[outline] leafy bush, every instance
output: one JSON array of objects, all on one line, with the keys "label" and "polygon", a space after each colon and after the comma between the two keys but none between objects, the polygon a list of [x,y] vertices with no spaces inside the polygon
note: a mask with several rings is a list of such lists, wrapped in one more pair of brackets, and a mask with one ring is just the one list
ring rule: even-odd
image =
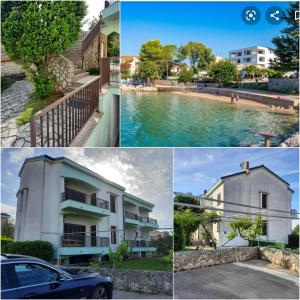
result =
[{"label": "leafy bush", "polygon": [[287,246],[287,244],[283,243],[283,246],[282,243],[279,243],[267,241],[258,241],[256,240],[252,242],[253,244],[251,245],[255,246],[259,246],[257,245],[261,246],[266,247],[264,246],[269,246],[273,248],[280,249],[285,249]]},{"label": "leafy bush", "polygon": [[31,118],[34,114],[34,110],[33,107],[29,107],[25,109],[19,116],[16,121],[16,123],[18,127],[23,125],[29,122]]},{"label": "leafy bush", "polygon": [[99,68],[91,68],[89,69],[88,70],[89,74],[92,75],[99,75],[100,73]]},{"label": "leafy bush", "polygon": [[174,251],[180,251],[184,249],[186,241],[185,236],[185,232],[181,223],[179,223],[175,218],[174,220]]},{"label": "leafy bush", "polygon": [[35,241],[26,241],[8,242],[1,247],[1,252],[4,253],[16,254],[32,256],[43,259],[43,260],[50,261],[54,258],[53,257],[54,252],[52,244],[46,241],[43,241],[37,240]]},{"label": "leafy bush", "polygon": [[9,238],[11,237],[2,236],[1,239],[1,247],[4,247],[8,244],[13,243],[13,239]]},{"label": "leafy bush", "polygon": [[121,262],[124,258],[128,258],[129,253],[129,249],[128,245],[125,241],[121,241],[121,242],[118,246],[115,252],[114,253],[111,247],[109,247],[109,260],[111,264],[111,267],[113,267],[113,263],[117,264]]},{"label": "leafy bush", "polygon": [[291,248],[299,248],[299,235],[292,234],[288,236],[288,246]]},{"label": "leafy bush", "polygon": [[192,82],[193,82],[194,76],[194,71],[191,69],[187,69],[187,68],[185,65],[179,73],[178,76],[178,81],[183,83]]},{"label": "leafy bush", "polygon": [[40,74],[36,76],[37,75],[32,76],[33,83],[35,91],[35,95],[40,98],[43,99],[50,95],[53,92],[55,84],[57,83],[56,78],[52,75],[51,77],[50,75],[46,76],[45,74],[41,73]]}]

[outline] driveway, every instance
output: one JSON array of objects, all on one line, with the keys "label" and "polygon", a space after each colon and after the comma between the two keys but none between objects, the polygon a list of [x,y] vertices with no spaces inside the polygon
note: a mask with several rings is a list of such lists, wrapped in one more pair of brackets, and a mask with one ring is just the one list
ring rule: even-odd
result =
[{"label": "driveway", "polygon": [[116,299],[173,299],[173,297],[169,295],[159,294],[152,294],[144,293],[132,292],[120,290],[114,290],[113,294],[113,298]]},{"label": "driveway", "polygon": [[270,270],[264,270],[253,267],[249,264],[237,263],[203,268],[181,272],[174,273],[174,298],[177,299],[262,299],[299,299],[299,287],[296,282],[298,278],[283,272],[275,272],[271,274]]}]

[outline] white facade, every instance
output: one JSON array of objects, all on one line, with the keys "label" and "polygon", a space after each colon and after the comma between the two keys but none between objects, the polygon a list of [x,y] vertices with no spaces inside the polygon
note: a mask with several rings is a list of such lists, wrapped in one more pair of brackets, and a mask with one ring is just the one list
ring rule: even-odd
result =
[{"label": "white facade", "polygon": [[233,50],[229,52],[229,57],[233,62],[239,66],[255,65],[261,67],[268,68],[270,65],[270,59],[274,59],[276,56],[273,50],[269,48],[260,46],[256,46],[252,47],[244,48],[241,49]]},{"label": "white facade", "polygon": [[[124,187],[109,181],[103,177],[65,158],[53,158],[46,155],[27,159],[24,163],[20,172],[20,186],[17,196],[16,229],[15,240],[19,241],[32,240],[40,240],[49,241],[55,249],[55,258],[67,260],[71,257],[82,255],[95,255],[100,256],[108,253],[108,247],[116,248],[119,243],[123,240],[127,241],[132,247],[132,252],[156,251],[148,242],[150,238],[147,234],[139,235],[140,240],[146,241],[142,245],[138,243],[132,244],[133,229],[127,229],[124,212],[127,204],[124,200],[124,194],[134,199],[132,206],[142,215],[148,217],[154,205],[150,203],[126,193]],[[144,219],[148,231],[157,228],[157,223],[153,221],[154,225],[149,224],[151,219]],[[139,206],[146,208],[139,212]]]},{"label": "white facade", "polygon": [[[228,223],[235,218],[248,217],[255,218],[255,214],[261,215],[266,224],[266,234],[260,237],[259,240],[288,243],[288,236],[292,231],[292,224],[291,219],[277,217],[291,217],[291,199],[292,191],[287,183],[277,176],[264,166],[260,166],[252,169],[247,172],[243,172],[223,177],[203,196],[212,199],[224,201],[224,203],[206,200],[201,201],[202,205],[215,207],[226,210],[217,212],[224,218],[219,225],[213,224],[210,229],[219,246],[226,244],[226,246],[244,246],[248,245],[247,241],[238,237],[227,243],[227,234],[232,230]],[[193,234],[192,239],[196,240],[201,238],[201,230],[199,229]],[[238,211],[244,213],[251,213],[254,215],[248,214],[241,214],[227,211]],[[238,206],[225,202],[230,202],[245,205],[245,206]],[[259,207],[257,208],[250,208],[246,206]],[[262,203],[263,196],[266,201]],[[269,210],[280,210],[278,211],[267,211]]]}]

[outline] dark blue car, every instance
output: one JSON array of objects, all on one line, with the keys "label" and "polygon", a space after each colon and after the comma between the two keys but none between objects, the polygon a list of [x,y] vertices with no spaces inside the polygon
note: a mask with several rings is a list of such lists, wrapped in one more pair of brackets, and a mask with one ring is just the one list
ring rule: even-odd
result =
[{"label": "dark blue car", "polygon": [[96,299],[111,299],[113,291],[113,284],[110,277],[104,277],[100,276],[96,273],[85,272],[72,274],[66,270],[63,270],[40,259],[32,257],[8,254],[1,254],[1,299],[18,299],[23,298],[42,299],[61,299],[66,298],[77,299],[81,298]]}]

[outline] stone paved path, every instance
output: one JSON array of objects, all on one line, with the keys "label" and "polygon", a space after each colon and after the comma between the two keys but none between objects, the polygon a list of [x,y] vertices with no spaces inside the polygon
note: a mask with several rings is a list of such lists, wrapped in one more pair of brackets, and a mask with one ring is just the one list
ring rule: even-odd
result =
[{"label": "stone paved path", "polygon": [[[16,124],[16,120],[19,115],[23,110],[28,100],[29,95],[32,93],[33,89],[32,84],[26,80],[17,81],[1,94],[1,147],[24,146],[30,146],[27,133],[29,129],[29,125],[25,125],[18,128]],[[18,144],[15,142],[18,140],[18,136],[22,133],[23,136],[27,135],[25,140]],[[30,131],[29,136],[30,138]]]}]

